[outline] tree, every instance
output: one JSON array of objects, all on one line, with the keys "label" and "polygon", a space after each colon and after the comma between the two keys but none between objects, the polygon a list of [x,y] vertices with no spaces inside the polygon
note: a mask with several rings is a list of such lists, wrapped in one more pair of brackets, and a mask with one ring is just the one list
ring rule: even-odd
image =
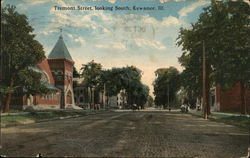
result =
[{"label": "tree", "polygon": [[149,90],[147,92],[148,87],[145,85],[143,85],[141,81],[142,71],[134,66],[128,66],[122,68],[121,78],[122,88],[126,90],[128,98],[128,107],[126,108],[130,108],[132,104],[137,104],[141,106],[143,106],[146,102],[144,96],[144,95],[148,96]]},{"label": "tree", "polygon": [[94,62],[94,60],[92,60],[92,61],[86,64],[82,65],[82,69],[81,67],[82,72],[81,75],[83,76],[85,85],[90,88],[90,93],[91,95],[89,104],[95,104],[94,95],[93,87],[94,88],[95,88],[99,86],[102,70],[102,65],[99,63]]},{"label": "tree", "polygon": [[12,94],[17,92],[17,90],[22,94],[32,94],[47,93],[48,89],[40,83],[41,74],[32,70],[31,67],[42,61],[45,57],[45,53],[42,46],[39,42],[35,40],[35,35],[31,33],[33,32],[33,28],[29,24],[26,16],[16,12],[14,6],[8,6],[1,9],[1,28],[2,26],[1,35],[1,54],[0,54],[2,61],[1,70],[2,74],[1,93],[3,96],[3,112],[8,112]]},{"label": "tree", "polygon": [[144,108],[145,103],[146,104],[148,96],[149,96],[149,87],[147,85],[140,83],[142,82],[137,82],[136,91],[135,89],[133,93],[132,94],[132,95],[135,101],[133,102],[138,105],[142,108]]},{"label": "tree", "polygon": [[73,78],[79,78],[80,76],[80,74],[77,70],[75,66],[73,68]]},{"label": "tree", "polygon": [[[249,37],[250,29],[250,22],[249,18],[250,10],[250,6],[246,3],[242,1],[217,1],[213,0],[210,6],[204,9],[204,11],[200,16],[197,22],[192,25],[191,29],[181,29],[179,37],[178,45],[183,47],[183,54],[180,60],[181,64],[185,67],[187,78],[194,76],[200,81],[201,73],[192,70],[197,66],[197,63],[201,64],[202,43],[204,42],[205,46],[208,65],[208,69],[210,81],[210,85],[219,85],[224,89],[230,88],[237,83],[240,83],[241,87],[241,93],[242,103],[241,112],[246,114],[246,102],[245,89],[249,88],[250,74],[250,54],[249,50],[250,46],[250,41]],[[198,87],[199,82],[196,82],[193,88]]]},{"label": "tree", "polygon": [[149,107],[153,107],[154,103],[154,100],[152,96],[150,94],[147,99],[147,106]]},{"label": "tree", "polygon": [[175,100],[176,96],[176,94],[180,86],[179,81],[179,71],[174,67],[168,67],[170,68],[165,68],[157,69],[155,72],[156,78],[153,84],[154,85],[154,89],[155,101],[156,105],[163,105],[164,107]]},{"label": "tree", "polygon": [[[81,75],[80,74],[77,70],[75,66],[73,66],[73,78],[80,78]],[[73,80],[73,87],[76,87],[78,83],[77,82],[76,80]]]},{"label": "tree", "polygon": [[125,108],[130,108],[131,105],[135,103],[143,107],[144,104],[146,103],[147,97],[149,93],[149,88],[145,85],[141,83],[141,70],[133,66],[126,66],[128,67],[117,68],[113,68],[110,70],[103,70],[101,77],[100,87],[104,87],[104,83],[105,84],[106,90],[106,94],[109,96],[113,96],[118,94],[121,90],[125,90],[127,94],[127,98],[128,106]]}]

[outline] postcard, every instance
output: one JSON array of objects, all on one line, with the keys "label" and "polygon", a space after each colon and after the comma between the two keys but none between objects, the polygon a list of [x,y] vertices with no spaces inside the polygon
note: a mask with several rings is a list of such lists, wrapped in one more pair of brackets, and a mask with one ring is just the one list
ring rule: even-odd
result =
[{"label": "postcard", "polygon": [[250,85],[249,23],[250,3],[246,0],[224,1],[218,0],[86,0],[1,0],[1,26],[0,85],[1,125],[0,156],[6,157],[139,157],[248,157],[250,152],[249,143]]}]

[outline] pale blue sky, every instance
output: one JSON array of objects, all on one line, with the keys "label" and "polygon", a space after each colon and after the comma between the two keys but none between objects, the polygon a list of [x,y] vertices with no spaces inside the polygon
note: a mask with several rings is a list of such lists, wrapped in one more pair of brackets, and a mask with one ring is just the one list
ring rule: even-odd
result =
[{"label": "pale blue sky", "polygon": [[[181,70],[181,68],[178,62],[178,58],[181,54],[181,49],[176,46],[176,40],[180,27],[189,27],[191,23],[196,22],[199,15],[202,11],[202,9],[210,4],[210,0],[146,0],[142,1],[126,0],[4,0],[3,5],[9,4],[16,5],[18,12],[25,14],[28,18],[30,23],[33,27],[36,35],[36,39],[43,45],[47,55],[49,54],[56,42],[60,34],[59,28],[63,28],[63,37],[70,53],[75,62],[75,66],[79,69],[81,65],[93,60],[102,64],[104,68],[119,67],[130,65],[134,65],[143,71],[142,81],[150,87],[151,93],[153,92],[152,83],[155,77],[153,72],[158,68],[174,66]],[[133,6],[144,7],[154,7],[163,6],[165,10],[141,11],[136,11],[132,10],[126,11],[80,11],[76,10],[72,11],[56,11],[53,6],[79,6],[128,6],[132,9]]]}]

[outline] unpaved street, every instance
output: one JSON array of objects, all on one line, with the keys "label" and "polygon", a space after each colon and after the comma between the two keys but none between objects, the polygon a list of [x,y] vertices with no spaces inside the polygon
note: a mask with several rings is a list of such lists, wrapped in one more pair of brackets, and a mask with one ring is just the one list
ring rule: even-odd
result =
[{"label": "unpaved street", "polygon": [[228,125],[221,123],[206,120],[186,114],[182,114],[177,112],[158,112],[154,111],[142,112],[125,112],[113,112],[63,120],[52,121],[7,128],[2,128],[2,144],[1,155],[14,156],[34,156],[39,153],[45,156],[99,156],[107,156],[111,157],[124,156],[157,157],[207,157],[211,158],[220,157],[237,157],[246,156],[249,140],[248,132],[233,126]]}]

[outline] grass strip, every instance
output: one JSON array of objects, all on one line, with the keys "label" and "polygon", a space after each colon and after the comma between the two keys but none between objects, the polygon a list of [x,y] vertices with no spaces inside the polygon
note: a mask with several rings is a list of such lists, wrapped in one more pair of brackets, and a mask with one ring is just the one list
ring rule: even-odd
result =
[{"label": "grass strip", "polygon": [[84,116],[88,114],[94,114],[100,111],[88,110],[61,110],[59,111],[45,111],[41,112],[37,111],[26,113],[28,114],[7,115],[1,116],[1,124],[9,124],[7,125],[14,124],[21,124],[27,122],[37,122],[45,120],[53,119],[57,118],[73,116]]}]

